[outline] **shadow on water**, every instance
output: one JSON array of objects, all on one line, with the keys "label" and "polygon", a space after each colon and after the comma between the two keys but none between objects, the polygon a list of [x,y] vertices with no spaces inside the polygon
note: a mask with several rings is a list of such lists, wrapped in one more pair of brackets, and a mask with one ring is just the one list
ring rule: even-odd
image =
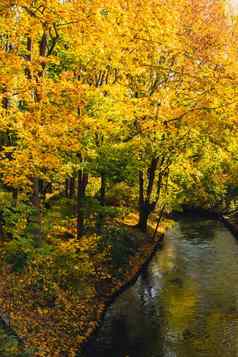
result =
[{"label": "shadow on water", "polygon": [[97,336],[88,348],[85,357],[238,357],[238,244],[228,231],[218,222],[191,217],[180,220],[166,235],[163,249],[156,254],[146,270],[141,275],[135,284],[121,295],[109,309]]}]

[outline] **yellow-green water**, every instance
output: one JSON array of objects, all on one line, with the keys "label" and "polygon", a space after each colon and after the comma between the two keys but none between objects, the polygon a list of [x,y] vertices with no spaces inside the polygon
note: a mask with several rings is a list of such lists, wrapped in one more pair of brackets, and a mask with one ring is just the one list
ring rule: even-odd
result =
[{"label": "yellow-green water", "polygon": [[238,357],[238,243],[222,224],[217,222],[192,218],[187,218],[178,222],[171,231],[167,233],[162,250],[157,252],[146,272],[141,275],[135,285],[122,294],[108,310],[103,324],[96,338],[88,348],[87,357]]}]

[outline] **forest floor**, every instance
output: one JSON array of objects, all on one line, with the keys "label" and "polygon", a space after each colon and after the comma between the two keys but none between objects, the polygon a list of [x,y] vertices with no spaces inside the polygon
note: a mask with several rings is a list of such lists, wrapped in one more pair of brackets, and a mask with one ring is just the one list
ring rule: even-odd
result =
[{"label": "forest floor", "polygon": [[[137,217],[134,213],[121,220],[115,219],[109,223],[102,237],[92,234],[84,235],[79,242],[73,238],[63,240],[53,244],[49,237],[47,245],[34,248],[34,253],[28,248],[29,252],[16,251],[16,247],[5,243],[0,246],[0,258],[2,262],[8,262],[1,265],[0,276],[0,314],[17,336],[4,335],[5,347],[0,348],[0,354],[9,357],[24,357],[29,356],[40,357],[75,356],[80,347],[84,345],[97,327],[111,298],[126,284],[135,277],[158,243],[162,238],[166,229],[171,225],[171,221],[162,221],[157,236],[152,239],[156,221],[150,221],[147,235],[142,233],[134,227]],[[8,255],[6,260],[6,250]]]}]

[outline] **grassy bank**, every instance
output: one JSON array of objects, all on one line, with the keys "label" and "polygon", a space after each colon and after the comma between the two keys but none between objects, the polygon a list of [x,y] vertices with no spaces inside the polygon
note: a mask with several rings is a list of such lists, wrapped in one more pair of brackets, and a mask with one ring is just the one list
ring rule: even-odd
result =
[{"label": "grassy bank", "polygon": [[[34,356],[75,356],[77,351],[87,340],[96,328],[111,298],[127,283],[136,276],[143,264],[151,254],[155,246],[161,238],[165,229],[169,226],[170,222],[163,222],[157,235],[153,240],[154,225],[152,221],[147,235],[140,232],[133,226],[136,219],[136,215],[131,215],[125,219],[108,222],[101,234],[87,234],[79,241],[73,238],[53,240],[49,237],[47,243],[32,247],[30,242],[23,242],[22,247],[20,242],[3,242],[0,247],[1,261],[0,298],[1,314],[6,317],[7,321],[25,346],[25,355]],[[23,352],[21,342],[15,342],[14,352],[6,353],[5,356],[20,356]]]}]

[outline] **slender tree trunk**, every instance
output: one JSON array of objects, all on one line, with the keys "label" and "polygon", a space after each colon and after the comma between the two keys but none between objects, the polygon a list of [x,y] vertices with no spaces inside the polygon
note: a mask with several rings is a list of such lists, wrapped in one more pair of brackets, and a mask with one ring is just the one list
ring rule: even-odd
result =
[{"label": "slender tree trunk", "polygon": [[158,158],[154,158],[151,160],[151,164],[149,168],[148,169],[147,175],[148,179],[148,182],[146,196],[146,202],[149,204],[151,197],[151,196],[153,189],[155,177],[155,175],[158,163]]},{"label": "slender tree trunk", "polygon": [[137,225],[139,229],[143,232],[146,232],[147,228],[148,213],[147,215],[146,213],[146,209],[144,197],[144,176],[143,171],[140,170],[139,173],[139,220]]},{"label": "slender tree trunk", "polygon": [[142,208],[143,207],[140,207],[139,216],[138,228],[143,232],[146,233],[147,229],[148,220],[149,216],[150,213],[146,207]]},{"label": "slender tree trunk", "polygon": [[74,177],[70,177],[69,180],[69,198],[72,198],[70,199],[74,198],[75,194],[75,179]]},{"label": "slender tree trunk", "polygon": [[65,183],[65,197],[70,198],[71,198],[71,199],[75,197],[75,177],[68,177],[70,178],[66,178]]},{"label": "slender tree trunk", "polygon": [[[99,199],[99,200],[102,207],[106,206],[105,205],[106,186],[106,179],[104,174],[102,174],[101,177],[100,198]],[[97,215],[96,220],[96,230],[98,233],[102,233],[101,232],[103,224],[104,216],[103,212],[99,212]]]},{"label": "slender tree trunk", "polygon": [[139,171],[139,220],[137,226],[141,231],[145,233],[147,231],[148,219],[150,214],[152,213],[156,206],[156,201],[151,202],[151,195],[152,195],[155,178],[156,171],[158,163],[159,158],[153,158],[149,167],[147,171],[147,184],[146,193],[145,190],[144,174],[142,170]]},{"label": "slender tree trunk", "polygon": [[68,198],[69,196],[69,178],[66,178],[65,181],[65,197]]},{"label": "slender tree trunk", "polygon": [[158,231],[161,220],[163,216],[164,211],[166,206],[166,204],[164,204],[160,212],[157,222],[156,227],[153,234],[153,238],[154,240],[156,236]]},{"label": "slender tree trunk", "polygon": [[77,237],[78,239],[83,235],[84,231],[84,218],[83,205],[85,197],[85,193],[88,182],[88,174],[85,173],[81,170],[79,170],[78,173],[78,178],[77,197],[77,203],[76,207],[77,221]]},{"label": "slender tree trunk", "polygon": [[106,179],[104,174],[102,174],[101,177],[101,181],[100,196],[100,202],[102,206],[105,206],[105,202],[106,188]]},{"label": "slender tree trunk", "polygon": [[[30,221],[33,226],[33,234],[36,238],[41,239],[42,237],[42,231],[41,227],[42,221],[42,211],[40,193],[40,179],[37,177],[33,177],[32,180],[32,205],[34,210],[33,215],[30,219]],[[28,35],[27,40],[26,47],[28,52],[25,58],[27,62],[31,62],[32,61],[32,57],[33,45],[32,38]],[[25,75],[28,81],[32,81],[32,76],[31,71],[29,66],[27,65],[25,69]],[[39,101],[35,98],[35,103]]]}]

